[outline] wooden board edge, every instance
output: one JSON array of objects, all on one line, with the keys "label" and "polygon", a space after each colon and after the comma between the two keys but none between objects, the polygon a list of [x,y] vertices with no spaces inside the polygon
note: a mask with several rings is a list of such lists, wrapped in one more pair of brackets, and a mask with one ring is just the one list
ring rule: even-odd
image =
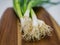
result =
[{"label": "wooden board edge", "polygon": [[50,16],[51,22],[52,20],[53,25],[56,30],[55,30],[59,40],[60,42],[60,27],[59,26],[52,16]]},{"label": "wooden board edge", "polygon": [[21,26],[19,22],[19,20],[17,20],[17,31],[18,41],[18,45],[21,45],[22,41],[21,36],[21,31],[20,28],[21,30],[20,26]]}]

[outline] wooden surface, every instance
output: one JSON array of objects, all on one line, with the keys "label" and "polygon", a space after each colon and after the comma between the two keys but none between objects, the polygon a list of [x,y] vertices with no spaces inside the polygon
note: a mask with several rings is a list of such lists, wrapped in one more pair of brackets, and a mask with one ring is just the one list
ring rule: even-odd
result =
[{"label": "wooden surface", "polygon": [[59,41],[60,37],[60,33],[59,32],[60,30],[58,26],[52,17],[42,8],[36,8],[38,9],[34,8],[34,9],[37,15],[38,19],[41,19],[45,21],[46,23],[46,24],[50,25],[53,29],[53,32],[51,37],[47,37],[39,41],[31,42],[27,42],[23,40],[22,41],[21,34],[18,29],[18,18],[15,13],[13,9],[12,8],[8,8],[4,13],[0,22],[0,45],[60,45],[60,39]]},{"label": "wooden surface", "polygon": [[8,8],[4,13],[2,17],[0,27],[1,27],[0,30],[0,45],[17,45],[17,18],[15,13],[12,8]]}]

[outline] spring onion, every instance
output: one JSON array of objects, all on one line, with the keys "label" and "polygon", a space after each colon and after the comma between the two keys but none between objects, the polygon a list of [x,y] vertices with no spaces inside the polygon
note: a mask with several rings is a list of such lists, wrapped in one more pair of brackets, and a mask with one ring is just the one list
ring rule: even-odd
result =
[{"label": "spring onion", "polygon": [[[32,40],[30,39],[35,40],[35,39],[40,40],[42,37],[43,39],[46,35],[51,36],[51,34],[52,28],[48,25],[42,20],[39,20],[36,15],[33,9],[32,8],[38,5],[41,5],[45,3],[49,3],[49,0],[44,0],[46,1],[42,0],[13,0],[13,3],[14,9],[17,14],[17,15],[19,18],[21,22],[21,28],[22,30],[20,31],[23,33],[22,36],[25,40]],[[22,32],[22,31],[23,31],[24,32]]]}]

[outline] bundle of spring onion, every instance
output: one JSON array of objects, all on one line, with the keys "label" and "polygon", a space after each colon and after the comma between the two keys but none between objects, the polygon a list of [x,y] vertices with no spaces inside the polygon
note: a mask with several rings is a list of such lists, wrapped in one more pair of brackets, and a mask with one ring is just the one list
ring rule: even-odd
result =
[{"label": "bundle of spring onion", "polygon": [[49,0],[44,0],[46,1],[42,0],[13,0],[13,3],[14,9],[17,14],[17,15],[19,18],[21,22],[21,30],[22,28],[21,32],[23,33],[22,36],[25,40],[30,40],[28,41],[33,40],[34,42],[35,39],[39,40],[45,37],[46,35],[51,36],[51,34],[52,28],[48,25],[42,20],[37,19],[37,17],[32,7],[34,7],[38,5],[41,5],[45,3],[49,3]]}]

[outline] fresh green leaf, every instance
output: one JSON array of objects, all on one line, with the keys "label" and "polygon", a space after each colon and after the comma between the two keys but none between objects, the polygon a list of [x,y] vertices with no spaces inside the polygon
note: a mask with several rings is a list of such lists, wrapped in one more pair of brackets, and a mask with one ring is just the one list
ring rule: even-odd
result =
[{"label": "fresh green leaf", "polygon": [[13,4],[15,12],[16,12],[18,17],[21,18],[22,16],[21,8],[20,3],[20,1],[18,0],[13,0]]}]

